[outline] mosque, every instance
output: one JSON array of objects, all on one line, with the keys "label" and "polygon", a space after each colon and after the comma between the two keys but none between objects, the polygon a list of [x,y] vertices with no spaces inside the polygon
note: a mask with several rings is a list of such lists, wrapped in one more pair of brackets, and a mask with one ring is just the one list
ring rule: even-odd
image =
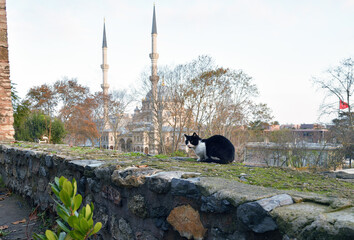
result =
[{"label": "mosque", "polygon": [[[152,51],[149,55],[151,60],[151,74],[150,78],[151,84],[151,89],[143,100],[141,108],[136,107],[133,114],[125,114],[123,121],[126,124],[117,131],[113,131],[107,123],[115,120],[109,114],[107,101],[104,102],[104,122],[101,137],[96,144],[102,146],[107,149],[114,149],[116,140],[118,140],[118,150],[125,152],[142,152],[148,154],[158,154],[159,150],[159,142],[163,142],[167,146],[173,142],[178,142],[178,149],[185,150],[184,137],[177,137],[173,128],[164,122],[158,122],[158,119],[168,119],[171,115],[169,111],[169,106],[174,103],[169,97],[163,82],[158,86],[159,78],[157,74],[157,62],[159,55],[157,52],[157,30],[155,9],[155,5],[153,9],[152,30],[151,34],[152,38]],[[107,63],[107,42],[105,25],[104,23],[103,34],[103,39],[102,50],[103,62],[101,66],[103,74],[103,84],[101,85],[104,96],[108,96],[108,91],[109,87],[108,80],[108,72],[109,66]],[[165,107],[159,108],[158,104]]]}]

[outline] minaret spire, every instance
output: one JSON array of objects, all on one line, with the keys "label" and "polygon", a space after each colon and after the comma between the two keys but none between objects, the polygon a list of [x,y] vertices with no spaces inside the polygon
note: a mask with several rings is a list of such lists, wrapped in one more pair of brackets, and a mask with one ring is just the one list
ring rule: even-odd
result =
[{"label": "minaret spire", "polygon": [[157,74],[157,59],[159,58],[159,54],[157,52],[157,30],[156,23],[155,4],[153,10],[152,31],[151,35],[152,37],[152,53],[149,55],[151,59],[151,74],[150,79],[152,87],[151,91],[152,93],[153,113],[153,122],[152,139],[152,143],[150,146],[151,151],[154,155],[158,153],[159,136],[158,129],[158,119],[157,98],[157,85],[159,80],[159,76]]},{"label": "minaret spire", "polygon": [[104,18],[104,22],[103,37],[103,41],[102,48],[107,48],[106,34],[105,25],[105,20]]},{"label": "minaret spire", "polygon": [[155,3],[154,6],[153,11],[153,15],[152,30],[152,34],[157,34],[156,20],[155,9]]},{"label": "minaret spire", "polygon": [[102,53],[102,63],[101,67],[103,74],[103,83],[101,86],[103,91],[104,103],[104,128],[107,129],[108,127],[108,91],[109,87],[108,80],[108,72],[109,66],[107,63],[107,43],[106,36],[105,21],[104,19],[103,34]]}]

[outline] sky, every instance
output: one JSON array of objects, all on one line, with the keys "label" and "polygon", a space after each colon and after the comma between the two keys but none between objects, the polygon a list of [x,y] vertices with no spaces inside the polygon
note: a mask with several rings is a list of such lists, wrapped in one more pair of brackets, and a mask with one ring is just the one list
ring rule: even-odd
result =
[{"label": "sky", "polygon": [[102,77],[102,46],[103,24],[105,17],[108,49],[108,82],[111,90],[126,89],[140,85],[140,74],[150,66],[152,15],[154,2],[156,7],[158,65],[172,65],[183,64],[191,61],[200,55],[208,55],[214,58],[216,64],[221,67],[233,69],[241,69],[252,78],[260,93],[255,102],[266,103],[271,110],[275,120],[282,124],[294,124],[324,122],[329,122],[334,116],[319,119],[319,108],[325,95],[310,82],[313,77],[321,76],[328,68],[336,66],[345,58],[354,57],[354,0],[182,0],[162,0],[158,1],[146,0],[59,0],[7,0],[8,36],[11,81],[16,84],[19,95],[23,99],[31,87],[47,83],[51,84],[64,77],[77,78],[79,83],[89,87],[92,92],[101,91]]}]

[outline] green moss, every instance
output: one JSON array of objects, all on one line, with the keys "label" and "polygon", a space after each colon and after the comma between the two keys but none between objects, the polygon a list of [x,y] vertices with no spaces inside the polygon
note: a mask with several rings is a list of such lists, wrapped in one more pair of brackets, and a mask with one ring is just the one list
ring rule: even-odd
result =
[{"label": "green moss", "polygon": [[159,155],[152,156],[155,158],[162,159],[166,159],[170,157],[168,156],[163,154],[159,154]]},{"label": "green moss", "polygon": [[129,152],[131,153],[126,153],[122,155],[125,156],[136,157],[139,156],[147,156],[145,154],[138,152]]}]

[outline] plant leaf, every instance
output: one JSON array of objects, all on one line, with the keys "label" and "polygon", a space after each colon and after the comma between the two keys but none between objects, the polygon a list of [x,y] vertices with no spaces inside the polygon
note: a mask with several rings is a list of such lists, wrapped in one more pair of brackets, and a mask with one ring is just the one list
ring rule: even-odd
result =
[{"label": "plant leaf", "polygon": [[55,233],[54,233],[50,230],[46,230],[45,234],[48,239],[49,240],[58,240],[58,238]]},{"label": "plant leaf", "polygon": [[68,221],[67,221],[70,227],[74,229],[77,229],[79,226],[79,221],[78,217],[74,216],[70,216],[68,219]]},{"label": "plant leaf", "polygon": [[87,235],[86,234],[89,230],[89,226],[86,220],[87,219],[82,218],[81,220],[80,218],[80,230],[83,234]]},{"label": "plant leaf", "polygon": [[60,189],[59,189],[57,185],[53,184],[50,183],[51,188],[55,195],[59,198]]},{"label": "plant leaf", "polygon": [[57,224],[59,225],[62,230],[68,233],[70,232],[70,229],[63,223],[58,219],[57,221],[56,219]]},{"label": "plant leaf", "polygon": [[75,196],[74,201],[74,206],[73,211],[77,211],[81,205],[82,201],[82,196],[79,194]]},{"label": "plant leaf", "polygon": [[67,234],[65,232],[61,232],[59,235],[59,236],[58,240],[65,240],[65,238]]},{"label": "plant leaf", "polygon": [[96,234],[102,227],[102,223],[101,222],[97,222],[95,225],[93,230],[93,234]]},{"label": "plant leaf", "polygon": [[67,181],[65,182],[64,182],[63,186],[63,190],[65,190],[69,197],[72,197],[73,195],[73,187],[71,182]]},{"label": "plant leaf", "polygon": [[34,240],[39,240],[37,239],[43,240],[47,240],[46,236],[41,234],[38,234],[34,233],[33,236]]},{"label": "plant leaf", "polygon": [[71,237],[72,237],[76,240],[83,240],[85,236],[78,231],[76,230],[74,230],[70,232]]},{"label": "plant leaf", "polygon": [[72,181],[73,191],[73,195],[71,196],[75,196],[77,192],[77,183],[74,177]]},{"label": "plant leaf", "polygon": [[86,208],[84,215],[86,219],[90,219],[89,218],[92,212],[91,209],[91,208],[87,203]]},{"label": "plant leaf", "polygon": [[59,195],[62,202],[64,203],[65,207],[70,208],[71,206],[71,201],[69,195],[65,189],[63,189],[60,193]]},{"label": "plant leaf", "polygon": [[59,183],[59,188],[62,189],[63,185],[64,182],[68,180],[63,176],[61,178],[60,176]]}]

